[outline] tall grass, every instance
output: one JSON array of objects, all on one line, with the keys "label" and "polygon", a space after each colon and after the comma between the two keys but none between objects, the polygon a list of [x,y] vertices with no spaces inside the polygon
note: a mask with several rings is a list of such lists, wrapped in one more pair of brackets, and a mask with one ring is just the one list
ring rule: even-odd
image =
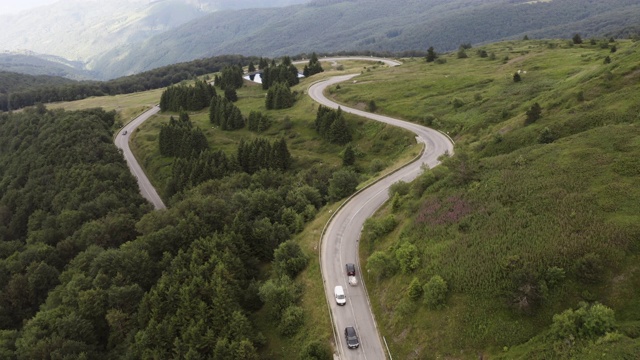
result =
[{"label": "tall grass", "polygon": [[[364,75],[365,80],[343,85],[333,93],[338,100],[351,105],[374,99],[379,111],[436,127],[455,136],[458,154],[416,181],[413,192],[403,198],[401,210],[395,212],[401,224],[392,234],[360,249],[364,261],[374,251],[385,251],[393,257],[399,243],[408,241],[419,247],[422,265],[412,274],[399,274],[386,279],[369,279],[374,310],[395,357],[406,359],[464,358],[476,359],[478,354],[510,356],[510,349],[545,331],[553,315],[584,301],[599,301],[615,309],[620,324],[640,320],[640,297],[633,291],[640,286],[640,195],[640,129],[639,78],[640,44],[621,40],[611,65],[601,61],[610,52],[597,46],[568,47],[564,41],[503,42],[482,47],[500,59],[509,56],[509,62],[480,58],[456,59],[455,54],[445,55],[445,64],[427,64],[422,60],[409,60],[403,66],[386,72]],[[435,274],[446,279],[450,292],[445,310],[431,311],[423,303],[409,300],[406,289],[414,276],[425,284]],[[526,312],[514,306],[516,294],[528,283],[543,295]],[[536,101],[543,107],[542,119],[524,127],[524,112]],[[563,268],[565,279],[551,286],[550,268]],[[547,127],[553,136],[552,143],[541,144],[538,136]],[[513,357],[528,358],[536,348],[512,351]],[[522,82],[514,83],[511,75],[520,69]],[[464,170],[459,159],[462,153],[469,155]],[[379,215],[383,219],[392,209],[384,208]],[[595,268],[594,275],[584,272]]]}]

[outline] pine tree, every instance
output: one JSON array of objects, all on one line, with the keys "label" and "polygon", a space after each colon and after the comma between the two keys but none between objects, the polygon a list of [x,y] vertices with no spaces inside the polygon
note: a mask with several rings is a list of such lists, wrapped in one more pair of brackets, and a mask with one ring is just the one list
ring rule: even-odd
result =
[{"label": "pine tree", "polygon": [[428,49],[426,57],[426,62],[434,62],[438,57],[438,56],[432,46],[428,48]]},{"label": "pine tree", "polygon": [[528,125],[533,123],[538,120],[541,116],[541,113],[542,109],[538,103],[537,102],[532,105],[532,106],[526,113],[525,125]]},{"label": "pine tree", "polygon": [[348,144],[345,149],[344,152],[342,162],[344,167],[345,166],[350,166],[354,165],[356,159],[355,152],[352,145]]}]

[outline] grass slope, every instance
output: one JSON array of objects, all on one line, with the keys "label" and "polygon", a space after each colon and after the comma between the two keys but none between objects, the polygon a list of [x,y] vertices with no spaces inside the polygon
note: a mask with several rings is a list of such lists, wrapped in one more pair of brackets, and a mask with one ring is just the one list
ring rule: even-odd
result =
[{"label": "grass slope", "polygon": [[[453,358],[476,359],[481,354],[506,358],[593,358],[599,351],[617,358],[638,356],[640,297],[636,292],[640,284],[640,190],[636,187],[640,180],[640,105],[637,101],[640,75],[640,44],[628,41],[573,46],[564,41],[518,41],[498,43],[467,51],[469,58],[460,59],[454,54],[440,55],[445,64],[425,63],[423,59],[408,60],[403,66],[379,73],[364,73],[357,83],[344,84],[331,90],[336,99],[352,105],[375,101],[380,112],[427,124],[450,133],[457,142],[456,155],[415,182],[406,194],[380,212],[373,224],[382,224],[389,214],[400,224],[386,236],[367,236],[360,251],[364,261],[376,250],[388,254],[394,262],[403,244],[415,245],[419,264],[414,271],[396,271],[394,276],[369,276],[375,313],[394,357],[409,359]],[[577,306],[580,301],[597,301],[614,309],[621,338],[581,343],[565,349],[548,336],[553,315]],[[446,280],[450,290],[443,310],[434,310],[408,296],[408,286],[415,277],[422,286],[435,274]],[[542,106],[542,118],[524,127],[525,112],[536,102]],[[562,268],[565,275],[559,282],[549,279],[552,267]],[[529,290],[529,306],[516,302]],[[513,82],[513,74],[521,69],[522,82]],[[484,50],[495,56],[480,58],[475,51]],[[370,223],[368,234],[376,234]],[[608,55],[612,63],[603,63]]]}]

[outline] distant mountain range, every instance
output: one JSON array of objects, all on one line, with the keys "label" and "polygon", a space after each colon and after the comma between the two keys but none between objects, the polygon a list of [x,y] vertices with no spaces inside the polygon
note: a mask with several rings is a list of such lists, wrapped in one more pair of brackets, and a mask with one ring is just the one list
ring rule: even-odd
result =
[{"label": "distant mountain range", "polygon": [[19,73],[33,75],[47,75],[61,77],[76,80],[86,80],[98,78],[101,75],[84,69],[84,63],[76,61],[70,61],[59,56],[39,54],[29,51],[0,52],[0,71]]},{"label": "distant mountain range", "polygon": [[[34,51],[57,54],[68,53],[65,57],[82,59],[86,67],[102,78],[113,78],[183,61],[223,54],[236,54],[272,57],[314,52],[323,53],[349,51],[397,52],[411,50],[424,50],[433,45],[437,51],[453,50],[463,43],[478,44],[527,35],[531,38],[569,38],[578,32],[584,37],[626,35],[637,31],[640,24],[640,5],[637,0],[547,0],[543,1],[505,0],[294,0],[269,1],[249,0],[165,0],[153,2],[138,0],[116,0],[108,2],[113,15],[103,22],[91,21],[90,9],[84,10],[81,5],[92,1],[66,0],[60,4],[76,4],[76,23],[83,24],[77,31],[59,30],[59,44],[43,41]],[[63,7],[59,7],[60,15],[51,14],[56,23],[63,23]],[[20,33],[24,39],[39,37],[23,28]],[[0,25],[0,45],[9,35],[3,32],[5,25]],[[278,8],[246,9],[257,5],[268,6],[289,6]],[[56,32],[59,25],[48,24],[50,31]],[[46,14],[41,14],[40,20],[45,23]]]},{"label": "distant mountain range", "polygon": [[48,54],[78,62],[82,68],[92,69],[91,60],[97,56],[116,47],[138,43],[212,12],[230,9],[239,9],[260,7],[283,6],[302,3],[309,0],[116,0],[61,0],[53,4],[40,7],[13,15],[0,15],[0,51],[10,51],[14,56],[16,51],[21,55],[28,51],[38,54]]}]

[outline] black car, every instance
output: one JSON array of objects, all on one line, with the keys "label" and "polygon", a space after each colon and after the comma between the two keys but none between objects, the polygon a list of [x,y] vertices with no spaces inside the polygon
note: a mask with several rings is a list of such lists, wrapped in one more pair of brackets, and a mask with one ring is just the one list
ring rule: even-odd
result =
[{"label": "black car", "polygon": [[355,328],[350,326],[345,328],[345,335],[347,344],[350,349],[354,349],[359,347],[359,341]]},{"label": "black car", "polygon": [[356,272],[355,264],[351,263],[347,263],[346,265],[347,275],[350,276],[355,276]]}]

